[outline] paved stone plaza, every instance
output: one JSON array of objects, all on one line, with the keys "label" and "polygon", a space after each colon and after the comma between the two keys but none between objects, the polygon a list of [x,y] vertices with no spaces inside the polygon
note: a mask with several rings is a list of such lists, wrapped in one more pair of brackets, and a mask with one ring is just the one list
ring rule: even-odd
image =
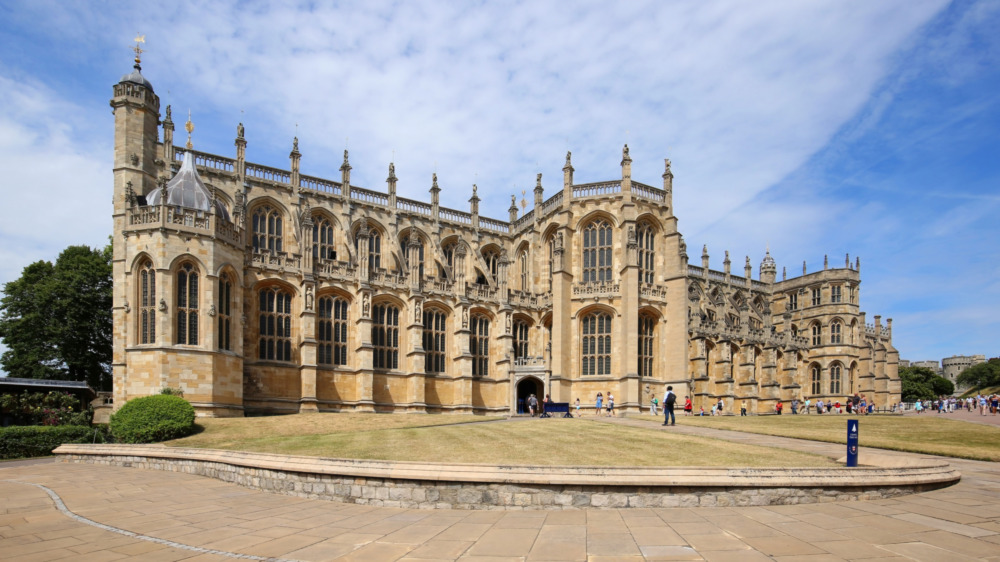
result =
[{"label": "paved stone plaza", "polygon": [[[643,509],[559,511],[468,511],[377,508],[268,494],[202,477],[166,472],[54,462],[46,460],[0,464],[0,558],[7,560],[108,560],[132,558],[144,560],[220,560],[233,558],[307,560],[739,560],[933,560],[1000,559],[1000,468],[996,463],[952,460],[964,476],[958,486],[889,500],[767,507]],[[841,456],[844,446],[798,440],[679,426],[669,431]],[[1000,418],[952,414],[972,422],[996,423]],[[669,455],[669,451],[653,451],[649,454]]]}]

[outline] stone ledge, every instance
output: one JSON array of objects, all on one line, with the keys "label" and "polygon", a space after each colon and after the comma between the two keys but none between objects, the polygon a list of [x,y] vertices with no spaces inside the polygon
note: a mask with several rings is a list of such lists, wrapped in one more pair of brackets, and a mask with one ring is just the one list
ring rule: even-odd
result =
[{"label": "stone ledge", "polygon": [[187,449],[150,445],[104,445],[66,444],[54,451],[68,461],[174,471],[202,475],[248,487],[291,495],[389,507],[477,509],[536,509],[772,505],[885,498],[943,487],[959,481],[961,474],[943,460],[877,455],[862,455],[862,468],[588,467],[452,464],[319,458],[205,449]]}]

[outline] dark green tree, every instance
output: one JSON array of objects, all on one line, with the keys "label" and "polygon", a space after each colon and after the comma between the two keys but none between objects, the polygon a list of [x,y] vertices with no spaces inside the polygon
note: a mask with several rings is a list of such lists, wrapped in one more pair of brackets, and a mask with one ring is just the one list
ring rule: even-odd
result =
[{"label": "dark green tree", "polygon": [[906,402],[911,402],[916,400],[933,399],[938,397],[951,395],[954,391],[953,383],[947,379],[938,375],[932,370],[925,367],[906,367],[899,370],[902,400]]},{"label": "dark green tree", "polygon": [[983,389],[991,387],[1000,386],[1000,358],[993,358],[987,362],[972,366],[959,374],[956,380],[958,384],[968,388]]},{"label": "dark green tree", "polygon": [[0,301],[0,335],[8,349],[0,357],[0,364],[10,376],[17,377],[84,381],[97,390],[111,390],[112,287],[111,270],[111,245],[101,251],[84,246],[70,246],[60,254],[55,264],[45,261],[36,262],[26,267],[20,278],[4,285],[4,295]]}]

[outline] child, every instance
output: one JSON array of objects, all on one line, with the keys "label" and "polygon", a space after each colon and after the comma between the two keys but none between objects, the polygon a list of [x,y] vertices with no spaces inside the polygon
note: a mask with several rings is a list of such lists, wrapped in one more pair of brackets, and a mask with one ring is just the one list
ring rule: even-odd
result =
[{"label": "child", "polygon": [[576,414],[577,417],[580,417],[580,409],[581,405],[580,400],[578,397],[575,402],[575,406]]}]

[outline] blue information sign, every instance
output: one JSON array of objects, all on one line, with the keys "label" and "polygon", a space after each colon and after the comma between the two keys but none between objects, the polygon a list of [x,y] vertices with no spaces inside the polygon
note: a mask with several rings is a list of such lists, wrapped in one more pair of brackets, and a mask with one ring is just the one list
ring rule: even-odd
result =
[{"label": "blue information sign", "polygon": [[847,422],[847,467],[857,467],[858,463],[858,420],[854,419],[849,419]]}]

